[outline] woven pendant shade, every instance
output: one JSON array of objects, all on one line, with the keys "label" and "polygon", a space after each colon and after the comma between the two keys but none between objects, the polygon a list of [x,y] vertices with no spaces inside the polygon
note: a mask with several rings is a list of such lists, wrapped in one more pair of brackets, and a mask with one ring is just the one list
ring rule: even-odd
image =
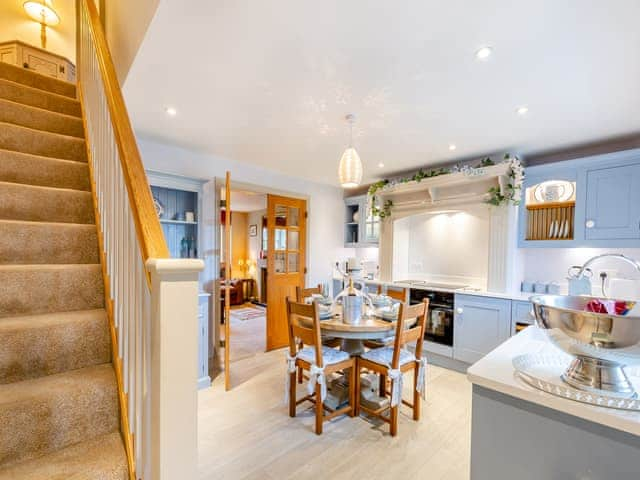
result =
[{"label": "woven pendant shade", "polygon": [[361,183],[363,172],[363,167],[359,156],[355,148],[349,147],[344,152],[341,158],[339,166],[339,177],[340,183],[343,188],[352,188],[356,187]]}]

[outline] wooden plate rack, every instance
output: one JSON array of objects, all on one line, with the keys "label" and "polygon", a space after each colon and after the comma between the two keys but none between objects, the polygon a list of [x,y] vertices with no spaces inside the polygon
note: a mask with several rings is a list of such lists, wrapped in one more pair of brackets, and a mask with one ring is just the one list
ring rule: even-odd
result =
[{"label": "wooden plate rack", "polygon": [[567,202],[545,203],[531,205],[527,205],[527,240],[572,240],[574,236],[574,223],[575,201]]}]

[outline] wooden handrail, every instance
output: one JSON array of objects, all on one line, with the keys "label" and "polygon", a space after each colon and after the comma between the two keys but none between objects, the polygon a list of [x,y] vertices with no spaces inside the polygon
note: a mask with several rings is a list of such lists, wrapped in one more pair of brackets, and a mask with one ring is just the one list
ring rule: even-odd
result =
[{"label": "wooden handrail", "polygon": [[94,44],[101,75],[107,104],[110,114],[113,131],[117,146],[122,170],[127,190],[136,232],[144,262],[151,258],[169,258],[170,255],[158,217],[156,213],[151,192],[122,94],[111,56],[97,11],[93,1],[89,0],[78,0],[83,2],[89,17],[89,28]]}]

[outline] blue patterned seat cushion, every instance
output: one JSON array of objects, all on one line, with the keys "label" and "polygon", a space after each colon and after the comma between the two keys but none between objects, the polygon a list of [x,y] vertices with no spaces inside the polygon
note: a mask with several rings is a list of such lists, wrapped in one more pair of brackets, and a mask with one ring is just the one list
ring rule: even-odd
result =
[{"label": "blue patterned seat cushion", "polygon": [[[323,364],[327,365],[341,362],[350,358],[349,353],[329,347],[323,346],[322,348]],[[305,361],[311,364],[315,364],[316,359],[315,354],[315,347],[311,346],[304,348],[298,352],[297,358]]]},{"label": "blue patterned seat cushion", "polygon": [[[387,346],[370,350],[361,355],[361,358],[390,368],[394,351],[394,347]],[[401,366],[415,360],[415,355],[404,349],[400,349],[400,356],[399,365]]]}]

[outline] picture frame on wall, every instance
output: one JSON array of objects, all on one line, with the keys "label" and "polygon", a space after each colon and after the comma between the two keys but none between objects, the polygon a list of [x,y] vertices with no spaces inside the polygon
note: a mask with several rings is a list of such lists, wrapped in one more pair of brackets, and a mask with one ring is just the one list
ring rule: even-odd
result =
[{"label": "picture frame on wall", "polygon": [[256,237],[257,235],[257,224],[253,224],[249,226],[249,236],[252,237]]}]

